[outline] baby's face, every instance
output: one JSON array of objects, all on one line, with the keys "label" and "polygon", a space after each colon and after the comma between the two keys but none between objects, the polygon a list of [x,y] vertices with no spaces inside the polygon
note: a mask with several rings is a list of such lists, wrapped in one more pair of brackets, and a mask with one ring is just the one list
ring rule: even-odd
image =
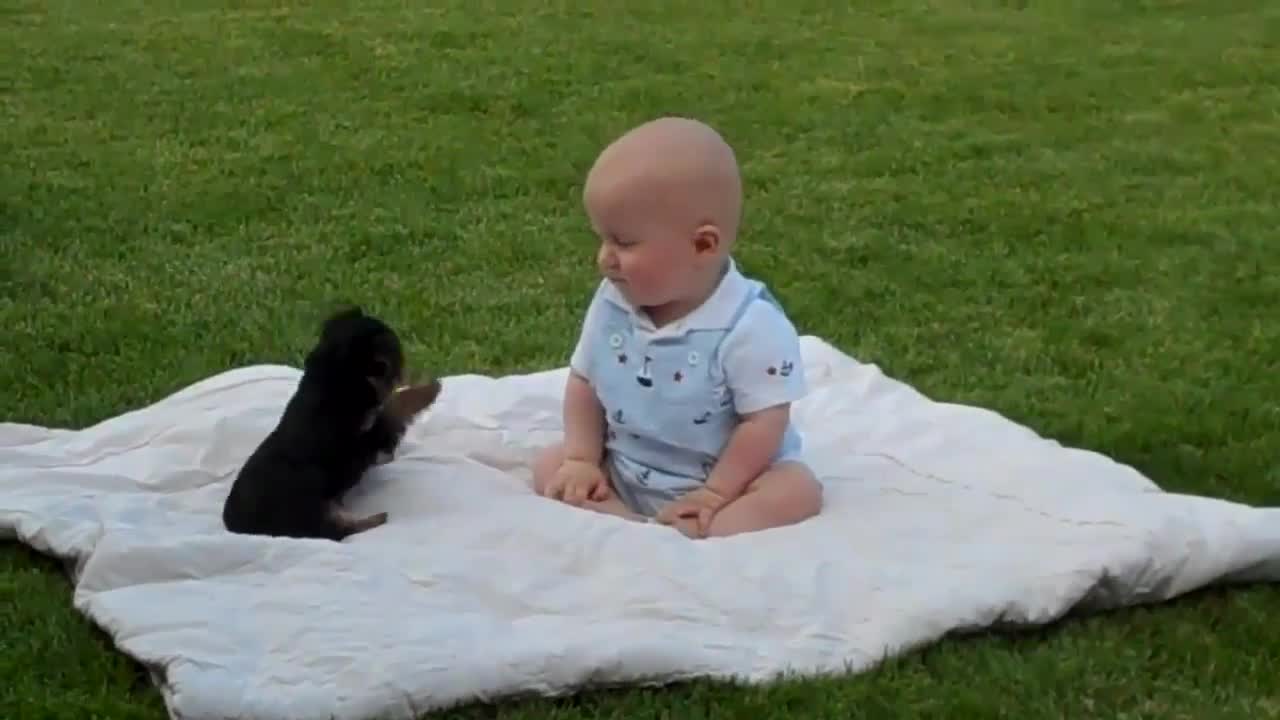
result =
[{"label": "baby's face", "polygon": [[588,174],[583,200],[593,228],[600,241],[596,259],[600,270],[632,305],[652,311],[661,309],[675,313],[703,299],[733,243],[741,201],[741,185],[732,151],[716,133],[699,122],[669,117],[643,125],[627,133],[603,150]]},{"label": "baby's face", "polygon": [[610,280],[630,303],[638,307],[657,307],[684,299],[698,287],[701,276],[698,271],[707,252],[701,251],[694,236],[695,227],[684,227],[677,214],[662,207],[661,198],[648,194],[619,194],[612,197],[598,197],[587,200],[587,212],[600,243],[597,252],[597,264],[602,275]]}]

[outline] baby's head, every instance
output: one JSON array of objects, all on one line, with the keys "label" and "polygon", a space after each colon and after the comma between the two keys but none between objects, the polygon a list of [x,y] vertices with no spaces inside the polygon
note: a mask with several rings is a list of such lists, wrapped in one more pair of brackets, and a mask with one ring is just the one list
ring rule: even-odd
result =
[{"label": "baby's head", "polygon": [[684,312],[699,304],[715,287],[737,235],[742,209],[742,186],[734,151],[713,128],[692,119],[668,117],[644,123],[621,136],[602,151],[587,176],[583,194],[584,208],[601,243],[597,258],[601,271],[633,305],[653,310]]}]

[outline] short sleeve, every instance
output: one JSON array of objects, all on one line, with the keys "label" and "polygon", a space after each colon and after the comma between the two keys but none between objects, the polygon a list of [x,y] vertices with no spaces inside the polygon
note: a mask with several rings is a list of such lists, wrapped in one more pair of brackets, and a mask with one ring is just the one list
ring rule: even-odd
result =
[{"label": "short sleeve", "polygon": [[597,348],[604,316],[602,305],[605,301],[603,297],[603,281],[593,296],[586,310],[580,330],[578,339],[569,362],[570,369],[576,374],[590,381],[590,371]]},{"label": "short sleeve", "polygon": [[780,309],[766,300],[754,301],[724,341],[721,358],[728,386],[734,398],[735,410],[741,415],[800,400],[808,390],[800,351],[799,337],[792,323]]}]

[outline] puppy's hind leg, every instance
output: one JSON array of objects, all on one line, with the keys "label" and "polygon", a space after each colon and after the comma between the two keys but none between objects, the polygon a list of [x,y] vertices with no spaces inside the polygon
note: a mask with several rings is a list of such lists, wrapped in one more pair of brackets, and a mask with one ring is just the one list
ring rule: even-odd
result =
[{"label": "puppy's hind leg", "polygon": [[381,512],[363,517],[359,517],[341,507],[337,502],[332,502],[326,519],[337,531],[336,539],[340,540],[351,535],[357,534],[381,526],[389,520],[387,512]]}]

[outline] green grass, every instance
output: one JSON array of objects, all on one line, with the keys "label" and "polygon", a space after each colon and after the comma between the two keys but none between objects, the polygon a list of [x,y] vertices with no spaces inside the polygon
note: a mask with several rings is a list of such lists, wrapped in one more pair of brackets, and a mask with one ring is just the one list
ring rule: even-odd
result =
[{"label": "green grass", "polygon": [[[579,183],[597,148],[627,126],[661,113],[694,114],[722,128],[741,154],[750,195],[741,262],[776,286],[798,325],[938,398],[990,407],[1053,437],[1131,463],[1167,488],[1256,503],[1280,502],[1280,72],[1280,5],[1266,0],[885,1],[850,10],[844,3],[633,3],[628,13],[579,9],[622,3],[321,1],[299,2],[0,1],[0,378],[3,419],[78,427],[138,406],[232,365],[298,361],[323,313],[344,300],[360,300],[404,330],[412,357],[440,373],[530,371],[564,363],[592,280],[592,241],[578,204]],[[1271,587],[1205,592],[1166,605],[1077,620],[1033,634],[950,640],[856,677],[744,689],[711,683],[499,704],[500,718],[790,717],[1193,718],[1280,717],[1280,594]],[[0,712],[5,718],[161,718],[159,695],[70,604],[70,587],[53,564],[13,545],[0,549]],[[445,717],[491,717],[495,709],[471,706]]]}]

